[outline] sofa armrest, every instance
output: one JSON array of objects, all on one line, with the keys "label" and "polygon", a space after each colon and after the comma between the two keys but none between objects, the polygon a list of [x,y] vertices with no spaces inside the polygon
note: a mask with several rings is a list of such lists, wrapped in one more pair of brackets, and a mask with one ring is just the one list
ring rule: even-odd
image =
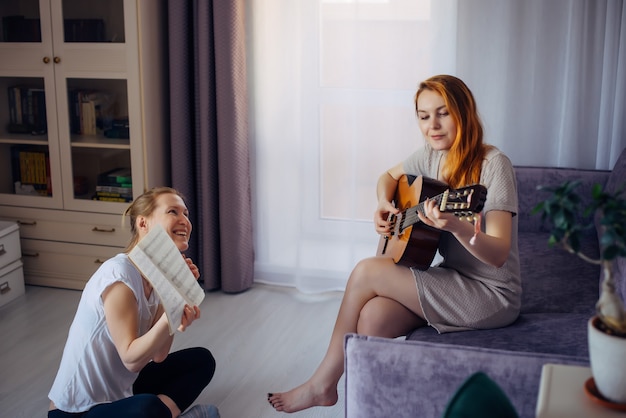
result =
[{"label": "sofa armrest", "polygon": [[436,418],[441,416],[451,396],[467,377],[478,371],[483,371],[495,381],[508,396],[522,418],[534,418],[542,366],[546,363],[588,365],[588,359],[578,357],[533,353],[527,353],[424,342],[361,336],[349,333],[345,338],[345,418],[415,417]]}]

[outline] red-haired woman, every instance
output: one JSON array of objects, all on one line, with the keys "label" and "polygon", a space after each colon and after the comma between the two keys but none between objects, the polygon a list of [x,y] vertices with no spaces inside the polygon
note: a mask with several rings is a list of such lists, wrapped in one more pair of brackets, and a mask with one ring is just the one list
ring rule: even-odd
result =
[{"label": "red-haired woman", "polygon": [[404,174],[440,180],[454,189],[477,183],[484,185],[488,190],[482,213],[473,224],[439,208],[436,199],[425,200],[418,214],[419,222],[442,231],[437,248],[444,260],[436,266],[422,270],[395,263],[392,258],[377,256],[360,261],[350,275],[326,355],[309,380],[288,392],[268,394],[268,401],[277,411],[294,412],[314,406],[333,406],[338,400],[337,384],[343,373],[344,358],[343,347],[344,334],[351,333],[392,338],[404,335],[417,327],[432,326],[440,333],[472,329],[486,329],[506,326],[516,319],[520,311],[521,291],[517,239],[517,194],[515,174],[510,159],[496,148],[483,143],[483,130],[473,95],[463,81],[450,75],[440,75],[429,78],[420,84],[414,99],[419,127],[425,139],[425,145],[403,161],[382,174],[377,183],[378,206],[374,216],[375,229],[380,235],[390,236],[393,227],[388,215],[401,213],[393,204],[399,181]]}]

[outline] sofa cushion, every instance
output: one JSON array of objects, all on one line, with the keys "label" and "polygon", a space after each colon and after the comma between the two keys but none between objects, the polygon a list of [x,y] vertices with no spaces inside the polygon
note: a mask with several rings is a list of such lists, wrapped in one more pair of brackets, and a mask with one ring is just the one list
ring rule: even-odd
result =
[{"label": "sofa cushion", "polygon": [[588,358],[587,330],[587,323],[591,315],[586,313],[565,314],[561,313],[532,313],[521,315],[513,324],[507,327],[494,329],[456,332],[441,334],[431,327],[418,328],[407,335],[406,339],[463,346],[471,346],[525,352],[568,355],[583,358]]},{"label": "sofa cushion", "polygon": [[549,192],[536,190],[538,186],[558,186],[566,181],[581,180],[582,183],[578,190],[581,194],[583,207],[587,206],[591,201],[591,190],[595,184],[605,185],[610,174],[609,170],[601,170],[558,168],[516,166],[515,169],[518,186],[518,227],[520,236],[526,232],[548,232],[550,225],[544,225],[539,214],[531,213],[534,207],[549,196]]},{"label": "sofa cushion", "polygon": [[[522,281],[522,296],[521,313],[578,313],[593,314],[595,304],[599,297],[598,280],[600,276],[600,266],[589,263],[557,246],[548,246],[549,233],[526,232],[519,235],[518,242],[520,257],[520,269]],[[581,242],[582,251],[591,256],[597,257],[599,253],[597,240],[594,232]]]},{"label": "sofa cushion", "polygon": [[517,412],[506,395],[498,385],[483,372],[476,372],[467,379],[455,393],[448,404],[441,418],[518,418]]}]

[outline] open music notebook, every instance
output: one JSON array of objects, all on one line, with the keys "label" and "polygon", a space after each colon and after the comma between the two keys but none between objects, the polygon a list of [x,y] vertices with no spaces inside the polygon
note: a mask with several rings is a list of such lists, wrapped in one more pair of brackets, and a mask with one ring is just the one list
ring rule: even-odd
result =
[{"label": "open music notebook", "polygon": [[204,291],[198,283],[175,244],[163,228],[159,225],[155,225],[149,232],[131,251],[128,255],[129,258],[142,274],[152,285],[163,305],[168,319],[170,335],[173,335],[181,323],[185,304],[198,307],[205,297]]}]

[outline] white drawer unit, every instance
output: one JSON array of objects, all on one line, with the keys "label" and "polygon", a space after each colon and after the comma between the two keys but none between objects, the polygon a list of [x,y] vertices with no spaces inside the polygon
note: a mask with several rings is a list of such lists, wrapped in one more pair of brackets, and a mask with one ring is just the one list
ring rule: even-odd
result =
[{"label": "white drawer unit", "polygon": [[4,222],[0,221],[0,307],[24,294],[25,290],[22,263],[20,259],[21,255],[21,249],[18,225],[14,222]]},{"label": "white drawer unit", "polygon": [[21,239],[34,239],[63,242],[79,243],[120,247],[125,247],[130,237],[130,229],[128,221],[121,214],[117,215],[62,211],[43,211],[30,208],[20,208],[2,207],[0,213],[0,220],[13,221],[19,225]]},{"label": "white drawer unit", "polygon": [[22,262],[18,260],[0,269],[0,307],[24,294],[25,290]]},{"label": "white drawer unit", "polygon": [[36,285],[58,287],[71,289],[82,290],[91,276],[100,266],[106,260],[123,251],[123,248],[83,244],[63,243],[41,240],[22,239],[22,258],[26,283],[30,285]]},{"label": "white drawer unit", "polygon": [[123,251],[131,236],[128,218],[119,215],[51,210],[44,211],[32,208],[0,207],[0,223],[6,221],[19,226],[19,236],[25,283],[31,285],[57,287],[81,290],[100,264],[110,257]]},{"label": "white drawer unit", "polygon": [[21,261],[18,260],[0,269],[0,307],[24,294],[25,290],[23,270]]},{"label": "white drawer unit", "polygon": [[10,222],[0,221],[0,269],[20,259],[21,255],[20,241],[18,224],[14,222]]}]

